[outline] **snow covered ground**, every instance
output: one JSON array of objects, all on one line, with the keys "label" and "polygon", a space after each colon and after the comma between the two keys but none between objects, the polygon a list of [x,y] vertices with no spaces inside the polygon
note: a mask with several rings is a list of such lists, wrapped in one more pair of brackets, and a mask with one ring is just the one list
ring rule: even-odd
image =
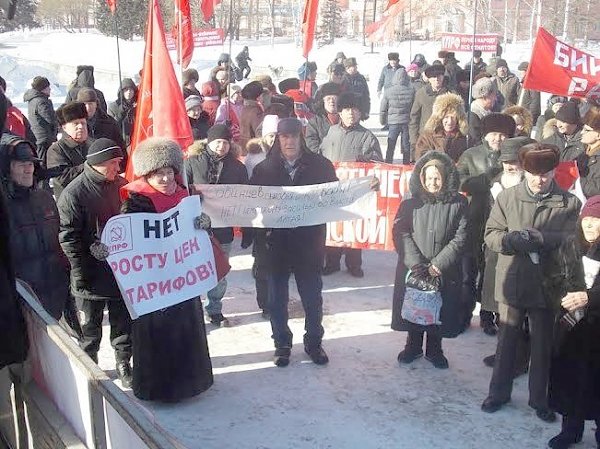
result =
[{"label": "snow covered ground", "polygon": [[[290,367],[277,369],[271,362],[273,349],[269,322],[262,320],[256,305],[249,250],[241,251],[236,241],[224,311],[234,324],[228,328],[207,327],[216,384],[203,395],[176,405],[141,403],[129,392],[132,400],[184,447],[191,449],[215,449],[225,447],[240,449],[387,449],[501,449],[544,448],[547,440],[558,432],[561,425],[542,423],[527,405],[527,375],[516,380],[512,402],[496,414],[488,415],[479,410],[486,395],[491,372],[481,361],[495,350],[495,338],[485,336],[478,327],[478,317],[474,317],[472,328],[456,339],[443,341],[451,369],[439,371],[423,358],[408,366],[399,366],[395,358],[405,343],[405,335],[390,331],[391,305],[396,256],[390,252],[364,251],[365,279],[354,279],[344,271],[324,278],[325,346],[332,362],[323,367],[312,364],[302,350],[303,314],[297,292],[293,288],[290,312],[295,341]],[[38,31],[0,34],[0,73],[8,82],[8,95],[17,106],[24,107],[22,96],[34,75],[46,75],[52,82],[55,107],[61,103],[78,64],[93,64],[96,68],[97,87],[103,90],[108,101],[115,100],[118,86],[115,40],[93,32],[77,34]],[[313,50],[311,57],[323,72],[338,50],[358,59],[360,72],[368,76],[372,95],[373,112],[367,126],[378,129],[376,83],[388,51],[400,51],[402,65],[410,63],[409,44],[377,48],[375,55],[355,41],[339,40],[335,45]],[[302,62],[301,51],[289,40],[282,40],[272,47],[268,41],[242,41],[233,43],[233,55],[249,44],[255,74],[268,72],[268,65],[283,66],[290,77]],[[140,39],[121,43],[123,75],[133,77],[141,67],[144,45]],[[192,64],[205,78],[224,47],[197,49]],[[510,66],[515,69],[518,63],[529,58],[530,50],[526,44],[509,45],[505,53]],[[114,360],[106,328],[99,364],[114,377]],[[412,42],[412,54],[422,52],[430,62],[437,57],[437,42]],[[588,428],[579,447],[592,448],[594,436]],[[457,54],[463,65],[469,55]]]}]

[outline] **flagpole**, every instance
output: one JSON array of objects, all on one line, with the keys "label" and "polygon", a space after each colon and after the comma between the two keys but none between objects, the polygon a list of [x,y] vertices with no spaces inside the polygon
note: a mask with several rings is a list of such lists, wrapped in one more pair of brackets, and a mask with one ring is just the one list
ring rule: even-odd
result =
[{"label": "flagpole", "polygon": [[178,61],[182,83],[183,83],[183,51],[182,40],[183,36],[182,27],[182,13],[180,8],[177,8],[177,3],[175,3],[176,13],[176,18],[178,26]]},{"label": "flagpole", "polygon": [[[472,101],[474,79],[474,57],[476,38],[477,5],[478,0],[475,0],[474,3],[473,32],[472,37],[471,62],[470,66],[469,87],[469,93],[467,109],[467,123],[470,123],[471,111],[470,105]],[[471,146],[470,145],[470,136],[468,133],[466,137],[468,143],[467,147]]]},{"label": "flagpole", "polygon": [[[119,34],[118,13],[118,5],[119,4],[115,3],[115,10],[114,14],[115,24],[116,44],[117,50],[118,75],[119,79],[119,90],[121,96],[122,94],[122,74],[120,52]],[[125,123],[124,119],[121,123],[121,133],[124,138],[125,135]]]}]

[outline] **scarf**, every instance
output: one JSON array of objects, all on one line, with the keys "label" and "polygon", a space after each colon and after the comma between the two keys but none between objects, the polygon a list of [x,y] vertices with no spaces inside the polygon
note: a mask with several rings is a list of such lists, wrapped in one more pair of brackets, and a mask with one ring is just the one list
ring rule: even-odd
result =
[{"label": "scarf", "polygon": [[339,123],[340,118],[338,113],[328,113],[326,114],[328,122],[332,125]]},{"label": "scarf", "polygon": [[178,184],[175,192],[171,195],[166,195],[158,191],[148,184],[144,178],[140,178],[124,186],[123,189],[129,192],[134,192],[146,197],[152,201],[157,213],[162,213],[176,206],[184,198],[188,196],[188,191]]}]

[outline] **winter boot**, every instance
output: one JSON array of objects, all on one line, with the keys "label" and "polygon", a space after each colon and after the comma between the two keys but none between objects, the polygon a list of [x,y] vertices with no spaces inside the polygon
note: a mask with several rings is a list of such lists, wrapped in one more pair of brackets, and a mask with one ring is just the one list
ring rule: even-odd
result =
[{"label": "winter boot", "polygon": [[289,365],[290,358],[291,354],[291,347],[282,347],[280,348],[276,348],[274,355],[274,364],[279,367],[285,367]]},{"label": "winter boot", "polygon": [[584,421],[570,418],[566,414],[562,419],[562,423],[561,432],[557,435],[549,440],[548,447],[552,449],[566,449],[575,444],[580,442],[583,435],[584,425]]},{"label": "winter boot", "polygon": [[218,327],[229,327],[230,323],[227,318],[222,315],[222,313],[211,315],[210,316],[210,323]]},{"label": "winter boot", "polygon": [[131,388],[132,382],[132,370],[130,365],[128,361],[118,361],[116,367],[117,375],[121,383],[124,388]]},{"label": "winter boot", "polygon": [[439,369],[447,369],[449,366],[447,358],[444,356],[441,343],[442,343],[442,338],[439,334],[439,330],[435,330],[434,332],[427,332],[426,349],[426,353],[425,358],[433,364],[433,366]]},{"label": "winter boot", "polygon": [[405,349],[398,354],[397,359],[399,363],[407,364],[411,363],[419,358],[423,356],[423,352],[422,348],[423,342],[423,332],[415,332],[409,331],[408,334]]},{"label": "winter boot", "polygon": [[323,349],[321,345],[313,346],[305,346],[305,352],[315,364],[320,365],[326,365],[329,361],[328,357],[326,353]]}]

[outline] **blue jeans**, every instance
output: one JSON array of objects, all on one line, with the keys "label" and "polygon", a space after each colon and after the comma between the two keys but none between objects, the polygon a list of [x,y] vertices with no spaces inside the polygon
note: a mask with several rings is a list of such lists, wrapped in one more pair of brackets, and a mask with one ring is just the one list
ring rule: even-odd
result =
[{"label": "blue jeans", "polygon": [[401,149],[403,157],[403,163],[406,164],[410,163],[410,146],[408,124],[390,124],[388,133],[386,154],[385,163],[393,163],[395,149],[398,137],[401,136]]},{"label": "blue jeans", "polygon": [[[313,271],[295,272],[294,275],[305,313],[305,325],[304,346],[309,347],[315,347],[320,345],[324,334],[322,323],[323,314],[322,281],[320,273]],[[292,347],[293,335],[288,325],[289,282],[290,272],[268,273],[269,303],[270,318],[275,348]]]},{"label": "blue jeans", "polygon": [[[227,285],[227,278],[223,277],[218,283],[215,287],[207,292],[207,303],[205,307],[206,312],[209,316],[221,314],[222,312],[222,299],[226,293]],[[221,243],[221,247],[226,255],[229,256],[232,247],[232,243]]]}]

